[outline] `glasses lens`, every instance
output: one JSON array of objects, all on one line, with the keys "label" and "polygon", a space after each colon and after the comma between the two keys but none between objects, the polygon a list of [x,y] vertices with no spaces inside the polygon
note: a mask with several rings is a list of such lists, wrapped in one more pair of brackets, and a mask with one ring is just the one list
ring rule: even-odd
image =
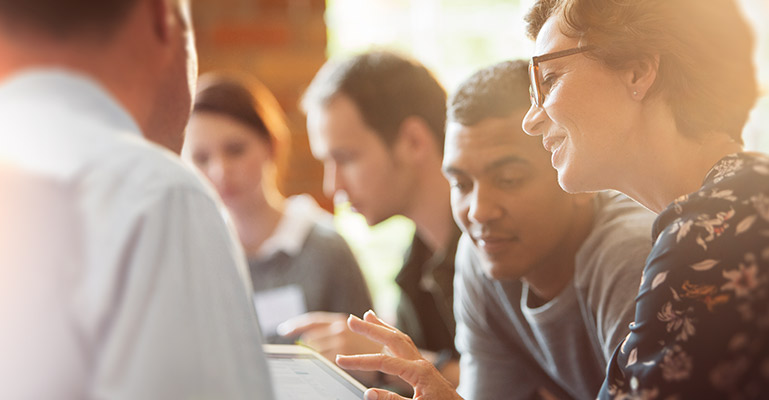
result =
[{"label": "glasses lens", "polygon": [[536,96],[533,88],[530,83],[529,89],[530,101],[532,105],[537,106]]},{"label": "glasses lens", "polygon": [[540,94],[538,81],[537,76],[537,69],[531,61],[528,70],[529,74],[530,86],[529,85],[530,99],[532,104],[538,107],[540,102]]}]

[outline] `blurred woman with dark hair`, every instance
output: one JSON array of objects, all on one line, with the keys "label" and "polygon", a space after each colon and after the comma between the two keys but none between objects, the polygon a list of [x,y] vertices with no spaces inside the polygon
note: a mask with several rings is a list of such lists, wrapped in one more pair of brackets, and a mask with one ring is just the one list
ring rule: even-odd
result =
[{"label": "blurred woman with dark hair", "polygon": [[289,133],[283,112],[274,97],[264,85],[252,78],[210,74],[201,76],[182,155],[202,172],[215,187],[226,207],[246,253],[255,294],[254,299],[265,336],[271,342],[285,341],[276,334],[276,326],[284,320],[308,311],[328,311],[360,314],[371,307],[371,299],[359,267],[347,244],[334,230],[331,216],[319,207],[308,194],[284,198],[278,190],[276,176],[276,162]]}]

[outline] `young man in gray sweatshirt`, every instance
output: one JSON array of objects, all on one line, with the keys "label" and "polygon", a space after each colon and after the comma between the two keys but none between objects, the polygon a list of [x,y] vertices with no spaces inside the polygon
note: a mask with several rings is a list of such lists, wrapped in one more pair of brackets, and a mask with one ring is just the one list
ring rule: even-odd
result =
[{"label": "young man in gray sweatshirt", "polygon": [[[449,100],[443,171],[450,183],[453,216],[464,232],[457,249],[455,283],[456,346],[461,355],[459,394],[468,399],[595,398],[604,377],[607,360],[628,332],[634,309],[634,298],[651,244],[648,234],[654,215],[620,193],[569,194],[563,191],[539,138],[528,136],[521,131],[521,121],[529,106],[527,65],[525,61],[504,62],[479,71],[463,83]],[[446,399],[459,397],[404,343],[400,332],[378,330],[376,317],[367,314],[364,321],[350,319],[351,330],[371,335],[387,345],[392,354],[342,359],[339,364],[347,368],[374,368],[401,375],[426,399]]]}]

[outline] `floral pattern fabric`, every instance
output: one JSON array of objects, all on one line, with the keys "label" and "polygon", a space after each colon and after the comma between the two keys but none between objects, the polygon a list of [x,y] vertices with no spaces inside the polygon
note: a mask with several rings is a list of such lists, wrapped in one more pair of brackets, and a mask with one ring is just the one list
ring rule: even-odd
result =
[{"label": "floral pattern fabric", "polygon": [[739,153],[722,158],[709,172],[700,190],[678,199],[659,215],[655,223],[653,235],[655,243],[647,261],[636,302],[635,320],[630,326],[631,331],[613,355],[599,398],[628,399],[769,399],[769,156],[752,153]]}]

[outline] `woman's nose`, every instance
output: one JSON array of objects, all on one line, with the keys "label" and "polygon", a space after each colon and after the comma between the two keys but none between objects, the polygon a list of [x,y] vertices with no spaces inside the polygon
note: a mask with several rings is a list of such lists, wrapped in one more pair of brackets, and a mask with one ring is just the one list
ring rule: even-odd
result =
[{"label": "woman's nose", "polygon": [[535,136],[543,134],[542,129],[544,118],[545,113],[544,108],[536,106],[532,104],[526,114],[522,122],[522,127],[525,133],[532,136]]}]

